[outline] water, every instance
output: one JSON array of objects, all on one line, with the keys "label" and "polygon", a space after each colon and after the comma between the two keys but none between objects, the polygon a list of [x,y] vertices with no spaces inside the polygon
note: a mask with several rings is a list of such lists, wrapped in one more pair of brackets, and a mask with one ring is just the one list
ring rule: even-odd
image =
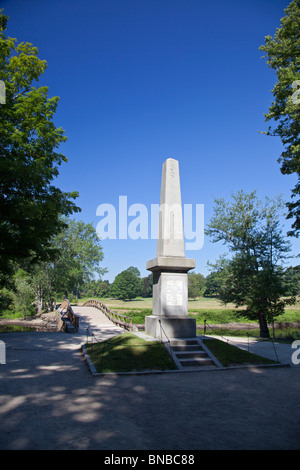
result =
[{"label": "water", "polygon": [[57,329],[44,327],[39,326],[37,327],[31,327],[19,325],[0,325],[0,333],[19,332],[57,332]]}]

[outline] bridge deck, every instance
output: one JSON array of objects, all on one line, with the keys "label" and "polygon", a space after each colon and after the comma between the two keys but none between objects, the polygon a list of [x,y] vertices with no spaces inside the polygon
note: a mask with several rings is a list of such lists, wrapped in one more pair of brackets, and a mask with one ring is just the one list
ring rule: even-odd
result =
[{"label": "bridge deck", "polygon": [[89,328],[89,332],[94,334],[96,338],[100,340],[104,340],[112,336],[122,333],[124,330],[120,327],[117,326],[110,320],[98,309],[94,307],[80,306],[74,306],[73,309],[74,313],[80,317],[79,322],[79,327],[78,334],[85,335],[87,332],[87,328]]}]

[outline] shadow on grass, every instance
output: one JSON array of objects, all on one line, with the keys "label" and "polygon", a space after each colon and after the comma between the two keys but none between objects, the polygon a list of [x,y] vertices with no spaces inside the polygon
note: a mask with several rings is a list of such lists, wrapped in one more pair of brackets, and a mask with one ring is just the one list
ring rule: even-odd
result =
[{"label": "shadow on grass", "polygon": [[279,364],[279,363],[270,359],[263,357],[257,355],[249,352],[227,343],[227,342],[212,338],[210,339],[203,339],[204,344],[205,344],[224,367],[249,364],[250,365]]},{"label": "shadow on grass", "polygon": [[87,352],[98,373],[109,372],[124,372],[158,370],[176,370],[177,367],[162,343],[156,341],[150,342],[142,339],[131,333],[124,333],[120,335],[103,342],[94,344],[89,343],[85,345]]}]

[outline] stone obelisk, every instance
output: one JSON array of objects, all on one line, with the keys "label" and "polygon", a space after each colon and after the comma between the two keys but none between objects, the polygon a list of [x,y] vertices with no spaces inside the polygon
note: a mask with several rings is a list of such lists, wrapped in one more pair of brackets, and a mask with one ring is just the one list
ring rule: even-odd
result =
[{"label": "stone obelisk", "polygon": [[155,337],[162,338],[188,338],[196,336],[196,320],[188,317],[188,276],[187,272],[195,267],[195,260],[185,258],[183,226],[179,166],[179,161],[169,158],[163,163],[162,175],[159,220],[159,229],[156,258],[148,261],[146,266],[148,270],[153,272],[153,308],[152,315],[145,318],[145,332]]}]

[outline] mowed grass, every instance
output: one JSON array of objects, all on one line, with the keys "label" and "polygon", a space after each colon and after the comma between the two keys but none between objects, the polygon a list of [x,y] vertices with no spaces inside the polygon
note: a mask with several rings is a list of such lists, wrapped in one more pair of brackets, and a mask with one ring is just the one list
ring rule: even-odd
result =
[{"label": "mowed grass", "polygon": [[164,345],[156,341],[147,341],[131,333],[123,333],[104,342],[91,344],[85,344],[88,354],[98,373],[117,372],[124,372],[160,370],[176,370],[177,367]]},{"label": "mowed grass", "polygon": [[[98,373],[140,372],[158,370],[162,371],[169,370],[179,370],[166,349],[161,343],[155,341],[151,342],[146,341],[130,333],[125,333],[101,343],[85,344],[88,354]],[[225,367],[241,365],[253,365],[278,364],[275,361],[262,357],[241,349],[237,347],[216,339],[203,339],[206,345],[220,362]]]},{"label": "mowed grass", "polygon": [[212,338],[213,339],[203,339],[203,341],[208,348],[224,367],[234,366],[241,365],[255,365],[274,364],[278,364],[278,362],[262,357],[241,349],[224,341]]},{"label": "mowed grass", "polygon": [[[152,297],[146,298],[139,297],[132,300],[122,300],[110,298],[95,298],[95,300],[99,300],[105,304],[112,309],[133,309],[137,308],[142,309],[147,308],[152,309]],[[216,298],[207,298],[204,297],[196,299],[188,299],[188,310],[207,309],[224,309],[224,305]],[[83,298],[78,300],[78,305],[82,304],[91,298]],[[235,306],[232,304],[228,304],[225,308],[231,309],[235,309]]]}]

